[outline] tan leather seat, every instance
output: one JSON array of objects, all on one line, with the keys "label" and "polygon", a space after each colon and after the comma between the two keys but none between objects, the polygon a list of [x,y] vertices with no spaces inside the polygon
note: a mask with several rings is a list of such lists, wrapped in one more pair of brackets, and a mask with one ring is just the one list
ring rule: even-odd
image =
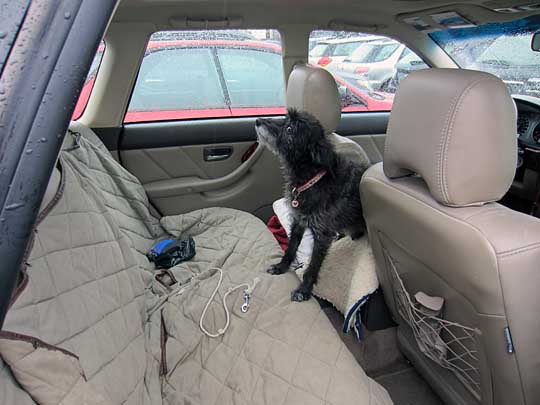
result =
[{"label": "tan leather seat", "polygon": [[[508,190],[512,182],[516,164],[516,110],[504,82],[489,74],[464,70],[430,69],[410,74],[399,86],[390,119],[383,162],[372,166],[364,175],[360,188],[369,234],[378,265],[379,278],[392,314],[398,324],[399,341],[403,351],[434,387],[447,404],[540,404],[540,355],[537,350],[540,345],[540,220],[511,210],[496,203]],[[445,299],[442,311],[438,311],[439,300],[416,294],[420,292]]]},{"label": "tan leather seat", "polygon": [[341,118],[341,104],[339,94],[335,80],[329,72],[324,69],[303,65],[296,65],[290,75],[288,81],[286,97],[287,108],[293,108],[309,112],[319,120],[324,128],[327,135],[331,137],[337,152],[346,157],[357,161],[369,167],[370,161],[368,156],[361,146],[348,138],[339,135],[334,132],[338,125]]}]

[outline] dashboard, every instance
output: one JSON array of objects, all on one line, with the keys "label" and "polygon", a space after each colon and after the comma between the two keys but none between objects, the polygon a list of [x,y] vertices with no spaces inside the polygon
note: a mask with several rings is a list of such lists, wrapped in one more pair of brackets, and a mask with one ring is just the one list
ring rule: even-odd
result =
[{"label": "dashboard", "polygon": [[523,113],[519,115],[517,124],[518,132],[520,139],[529,143],[540,146],[540,113]]},{"label": "dashboard", "polygon": [[524,201],[535,201],[538,197],[538,185],[540,181],[540,99],[535,97],[520,95],[515,95],[514,99],[516,103],[518,113],[517,124],[518,146],[518,159],[516,172],[512,186],[508,193]]},{"label": "dashboard", "polygon": [[515,99],[518,111],[517,128],[518,136],[519,141],[525,145],[540,149],[540,99],[532,97],[520,96],[515,96],[514,99]]}]

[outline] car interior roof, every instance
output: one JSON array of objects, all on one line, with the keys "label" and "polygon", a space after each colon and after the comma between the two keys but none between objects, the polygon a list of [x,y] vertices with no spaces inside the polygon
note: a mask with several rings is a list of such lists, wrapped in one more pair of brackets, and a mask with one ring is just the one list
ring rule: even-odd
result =
[{"label": "car interior roof", "polygon": [[[198,20],[217,20],[225,18],[240,17],[239,25],[248,28],[258,28],[279,27],[285,24],[309,24],[321,29],[328,29],[338,25],[349,26],[352,31],[355,26],[359,32],[362,28],[382,32],[395,25],[400,24],[400,20],[408,15],[417,15],[439,11],[457,11],[477,24],[494,21],[502,21],[516,18],[515,15],[495,12],[494,9],[526,3],[526,1],[491,0],[485,1],[478,0],[455,2],[440,0],[378,0],[374,1],[320,0],[295,0],[294,2],[279,0],[124,0],[119,6],[113,20],[125,22],[145,21],[154,23],[159,29],[174,28],[173,20],[191,19]],[[526,11],[519,16],[527,16]]]}]

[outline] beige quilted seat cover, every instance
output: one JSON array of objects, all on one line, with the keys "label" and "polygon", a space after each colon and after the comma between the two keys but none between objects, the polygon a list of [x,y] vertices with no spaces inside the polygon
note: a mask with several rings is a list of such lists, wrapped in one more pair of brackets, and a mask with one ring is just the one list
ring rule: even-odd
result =
[{"label": "beige quilted seat cover", "polygon": [[[158,220],[150,214],[146,195],[138,180],[126,171],[99,145],[81,137],[76,144],[61,153],[62,182],[56,195],[42,213],[18,288],[0,336],[0,404],[7,404],[245,404],[310,404],[390,404],[391,400],[385,390],[366,375],[348,351],[315,301],[292,303],[289,296],[298,281],[293,272],[279,277],[265,274],[265,267],[279,259],[281,250],[263,223],[251,215],[236,210],[213,208]],[[197,251],[195,258],[172,269],[173,284],[164,286],[154,277],[157,273],[143,254],[158,239],[171,236],[190,235],[194,237]],[[230,327],[222,337],[211,339],[200,331],[199,322],[203,309],[220,277],[211,267],[221,267],[224,272],[223,282],[204,319],[204,327],[215,332],[226,323],[221,299],[231,286],[259,279],[248,313],[241,313],[242,289],[232,293],[228,300],[231,317]]]}]

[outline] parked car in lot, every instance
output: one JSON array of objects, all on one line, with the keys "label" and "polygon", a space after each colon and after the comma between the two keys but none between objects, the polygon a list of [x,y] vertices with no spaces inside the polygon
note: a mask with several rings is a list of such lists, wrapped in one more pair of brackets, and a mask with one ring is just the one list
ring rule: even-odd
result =
[{"label": "parked car in lot", "polygon": [[394,93],[396,92],[400,82],[410,73],[414,71],[426,69],[430,67],[417,55],[413,52],[409,52],[406,56],[402,57],[400,61],[396,64],[393,76],[387,85],[383,86],[382,91],[389,93]]},{"label": "parked car in lot", "polygon": [[308,44],[308,51],[310,52],[317,46],[319,42],[323,40],[325,38],[318,39],[320,38],[310,38]]},{"label": "parked car in lot", "polygon": [[369,42],[382,39],[384,37],[369,35],[358,37],[353,37],[333,39],[318,42],[316,46],[309,51],[309,62],[314,65],[318,65],[331,70],[335,68],[339,63],[343,62],[346,58],[350,57],[352,53],[362,45]]},{"label": "parked car in lot", "polygon": [[[136,122],[217,117],[231,117],[281,114],[285,112],[284,88],[281,57],[281,47],[274,43],[245,40],[213,40],[204,40],[151,41],[149,45],[135,86],[124,122]],[[352,81],[336,77],[342,99],[342,105],[345,112],[366,111],[387,111],[391,109],[392,96],[379,93],[371,93],[370,90]],[[73,119],[77,119],[83,112],[91,92],[99,65],[100,55],[106,47],[101,46],[95,59],[73,115]]]},{"label": "parked car in lot", "polygon": [[403,45],[396,41],[391,41],[385,40],[366,43],[353,52],[351,56],[336,66],[336,71],[340,76],[355,79],[358,84],[373,90],[380,90],[388,85],[394,73],[396,63],[411,52]]}]

